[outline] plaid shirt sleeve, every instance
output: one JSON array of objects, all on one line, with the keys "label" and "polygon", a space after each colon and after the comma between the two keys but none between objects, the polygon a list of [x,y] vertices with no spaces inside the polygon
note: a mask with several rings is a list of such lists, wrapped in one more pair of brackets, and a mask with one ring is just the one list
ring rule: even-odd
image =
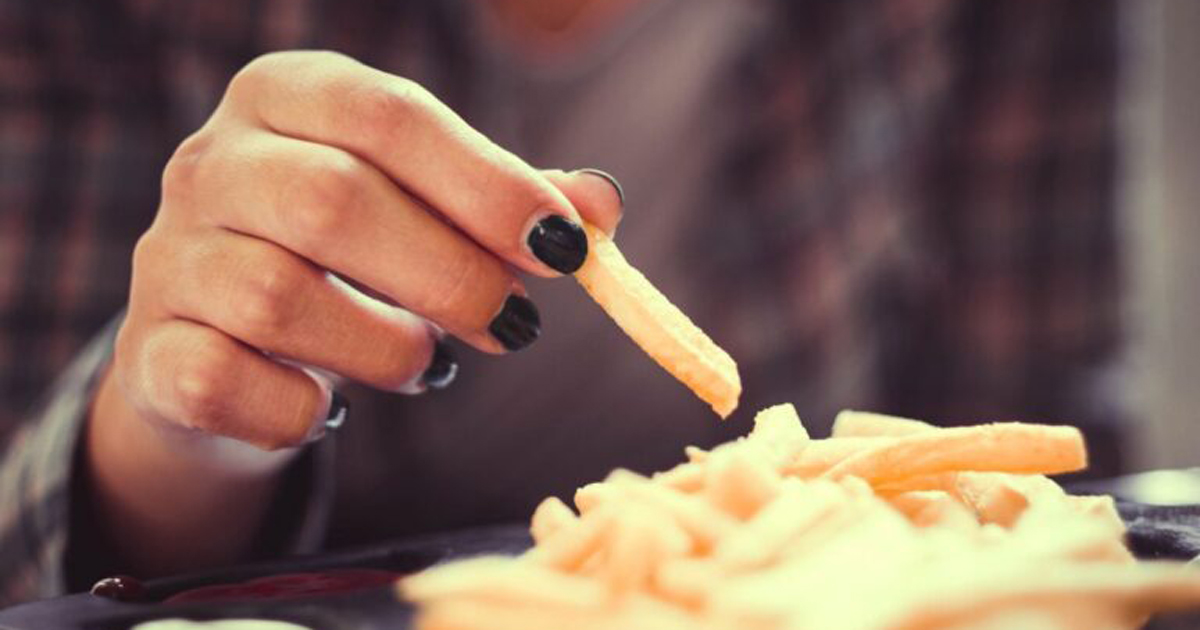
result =
[{"label": "plaid shirt sleeve", "polygon": [[[5,446],[0,467],[0,606],[85,587],[101,572],[126,572],[83,532],[92,531],[84,471],[74,465],[95,381],[108,359],[117,324],[105,325],[126,301],[132,245],[154,217],[160,172],[172,148],[207,115],[228,73],[255,52],[237,38],[201,63],[171,69],[162,34],[169,10],[196,9],[178,19],[195,23],[213,3],[55,2],[0,0],[0,401],[0,440]],[[326,440],[294,461],[255,547],[256,553],[279,555],[316,549],[323,538],[332,499],[332,440]],[[231,17],[252,24],[256,14],[231,1],[223,6]],[[200,20],[200,24],[226,36],[229,27]]]},{"label": "plaid shirt sleeve", "polygon": [[66,584],[63,560],[68,538],[68,508],[74,455],[96,381],[109,357],[117,326],[115,321],[87,347],[57,381],[41,409],[33,414],[35,419],[24,425],[11,442],[0,469],[0,576],[0,602],[13,602],[64,593]]},{"label": "plaid shirt sleeve", "polygon": [[[81,536],[72,526],[84,525],[70,512],[81,509],[88,516],[76,469],[80,440],[98,379],[108,362],[121,318],[117,318],[98,334],[54,384],[43,404],[15,436],[0,466],[0,604],[64,594],[83,577],[92,580],[99,576],[69,575],[65,561],[71,541]],[[332,503],[332,440],[325,440],[300,457],[286,472],[287,479],[259,535],[261,543],[255,547],[266,556],[316,551],[323,539]],[[101,571],[122,572],[119,566],[100,567]],[[76,558],[76,564],[94,565]],[[88,537],[89,542],[104,538]]]},{"label": "plaid shirt sleeve", "polygon": [[[94,534],[84,472],[77,467],[80,441],[97,378],[107,364],[118,324],[112,317],[126,297],[132,243],[147,226],[156,206],[157,178],[177,132],[164,122],[166,107],[159,77],[161,57],[146,53],[148,30],[131,27],[133,18],[112,7],[101,9],[85,2],[43,3],[32,0],[0,0],[0,331],[0,438],[8,442],[0,468],[0,606],[85,588],[103,572],[126,572],[104,549],[103,536]],[[296,460],[260,534],[256,550],[275,555],[315,550],[323,538],[332,499],[332,442],[328,439]]]}]

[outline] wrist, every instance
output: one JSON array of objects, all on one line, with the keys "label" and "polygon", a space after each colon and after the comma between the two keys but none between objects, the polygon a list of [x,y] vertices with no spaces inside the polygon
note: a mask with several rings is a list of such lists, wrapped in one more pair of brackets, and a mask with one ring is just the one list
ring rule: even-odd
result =
[{"label": "wrist", "polygon": [[103,530],[123,565],[144,576],[162,575],[231,562],[245,558],[281,478],[283,468],[300,450],[267,452],[234,441],[178,429],[138,415],[122,394],[111,370],[102,376],[86,427],[85,446],[88,487],[99,522],[94,524]]}]

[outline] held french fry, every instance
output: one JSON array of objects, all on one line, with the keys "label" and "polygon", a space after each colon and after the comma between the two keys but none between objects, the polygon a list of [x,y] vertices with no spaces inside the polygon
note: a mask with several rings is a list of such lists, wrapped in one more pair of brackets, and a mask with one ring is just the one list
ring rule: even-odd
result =
[{"label": "held french fry", "polygon": [[575,274],[576,280],[626,334],[654,360],[711,406],[721,418],[726,418],[736,408],[741,391],[740,379],[735,361],[650,283],[642,274],[629,264],[608,235],[593,226],[584,224],[589,243],[589,254],[583,265]]}]

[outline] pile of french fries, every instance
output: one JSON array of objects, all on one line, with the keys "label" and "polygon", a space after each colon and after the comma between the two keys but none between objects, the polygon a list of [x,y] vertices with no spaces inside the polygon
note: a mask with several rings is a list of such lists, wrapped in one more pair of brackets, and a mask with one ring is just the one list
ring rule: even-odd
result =
[{"label": "pile of french fries", "polygon": [[1109,497],[1071,497],[1045,475],[1080,469],[1087,464],[1082,438],[1074,428],[1009,423],[945,429],[917,421],[857,412],[840,413],[830,439],[810,439],[790,405],[760,411],[750,435],[707,451],[688,447],[686,463],[649,477],[621,470],[576,492],[574,511],[556,498],[546,499],[534,513],[530,529],[536,545],[520,557],[481,557],[443,565],[401,581],[402,596],[419,604],[418,627],[424,630],[778,629],[801,630],[1113,630],[1139,627],[1152,612],[1200,606],[1200,573],[1178,563],[1136,562],[1123,543],[1124,528]]}]

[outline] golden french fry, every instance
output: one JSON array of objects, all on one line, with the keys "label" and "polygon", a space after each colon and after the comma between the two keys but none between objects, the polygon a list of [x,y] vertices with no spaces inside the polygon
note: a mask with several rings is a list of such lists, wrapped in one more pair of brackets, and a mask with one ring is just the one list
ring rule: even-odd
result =
[{"label": "golden french fry", "polygon": [[426,630],[502,630],[517,629],[624,630],[631,628],[687,630],[1134,630],[1152,611],[1200,607],[1200,571],[1181,570],[1179,564],[1137,563],[1123,544],[1124,527],[1110,497],[1071,497],[1042,473],[1081,466],[1084,455],[1078,433],[1071,428],[1007,424],[945,430],[911,420],[848,411],[840,417],[837,438],[811,441],[789,406],[779,406],[760,413],[749,436],[705,451],[689,447],[687,462],[650,478],[618,468],[602,482],[579,488],[574,500],[580,515],[553,497],[538,505],[530,524],[537,545],[520,558],[478,559],[439,567],[402,581],[402,594],[421,605],[416,627]]},{"label": "golden french fry", "polygon": [[957,482],[959,473],[951,471],[926,475],[920,475],[895,479],[885,479],[876,481],[873,485],[875,492],[881,496],[888,497],[907,492],[918,491],[943,491],[957,496]]},{"label": "golden french fry", "polygon": [[711,592],[718,588],[728,577],[722,566],[708,559],[690,558],[676,558],[665,562],[656,570],[653,592],[686,608],[700,608]]},{"label": "golden french fry", "polygon": [[668,556],[681,554],[689,545],[689,541],[677,530],[678,540],[668,542],[662,534],[662,529],[655,526],[655,519],[658,515],[647,510],[634,508],[614,520],[610,529],[606,534],[605,554],[599,568],[600,577],[607,583],[611,592],[620,595],[637,590],[647,590],[658,565]]},{"label": "golden french fry", "polygon": [[969,530],[978,528],[979,523],[976,517],[958,500],[947,492],[938,490],[930,491],[911,491],[898,494],[888,499],[888,502],[917,527],[938,527]]},{"label": "golden french fry", "polygon": [[670,470],[654,474],[651,478],[654,482],[682,492],[691,493],[699,491],[703,488],[705,479],[705,467],[693,462],[688,462],[676,466]]},{"label": "golden french fry", "polygon": [[835,479],[853,475],[874,483],[883,480],[953,471],[988,471],[1027,474],[1051,474],[1075,471],[1086,467],[1086,454],[1080,432],[1075,427],[1004,423],[970,427],[959,427],[921,433],[899,438],[857,438],[863,440],[877,439],[883,442],[871,448],[861,450],[825,472],[825,476]]},{"label": "golden french fry", "polygon": [[591,225],[584,225],[589,241],[589,256],[574,276],[589,294],[626,334],[662,367],[687,386],[722,418],[726,418],[736,407],[741,391],[740,379],[735,362],[684,314],[655,288],[644,276],[629,264],[607,234]]},{"label": "golden french fry", "polygon": [[855,455],[868,450],[873,450],[896,439],[890,438],[862,437],[858,438],[835,438],[811,440],[789,461],[783,465],[782,474],[806,478],[818,477]]},{"label": "golden french fry", "polygon": [[794,539],[844,505],[849,499],[844,490],[835,484],[824,482],[807,483],[790,480],[784,482],[775,500],[768,504],[743,526],[721,540],[711,556],[722,566],[730,570],[744,570],[765,566],[777,560]]},{"label": "golden french fry", "polygon": [[548,497],[538,505],[531,518],[530,533],[536,543],[543,543],[556,532],[577,522],[578,518],[572,510],[556,497]]},{"label": "golden french fry", "polygon": [[714,506],[739,519],[749,518],[778,493],[781,479],[779,475],[760,454],[745,448],[731,448],[715,450],[707,464],[703,493]]},{"label": "golden french fry", "polygon": [[685,455],[690,463],[703,463],[708,455],[708,451],[695,446],[687,446],[685,449]]},{"label": "golden french fry", "polygon": [[599,548],[605,531],[614,517],[611,512],[596,511],[587,514],[576,522],[561,528],[543,542],[526,552],[522,557],[533,563],[562,571],[571,571],[580,568]]},{"label": "golden french fry", "polygon": [[573,499],[576,509],[583,515],[595,509],[614,498],[618,494],[615,488],[605,482],[594,482],[578,488]]},{"label": "golden french fry", "polygon": [[792,404],[778,404],[760,411],[755,415],[753,428],[746,437],[746,441],[757,443],[768,449],[777,449],[788,456],[811,440]]},{"label": "golden french fry", "polygon": [[843,410],[836,416],[832,429],[831,435],[836,438],[849,437],[899,437],[937,430],[937,427],[923,421],[877,413],[851,410]]},{"label": "golden french fry", "polygon": [[708,550],[735,527],[734,519],[713,507],[707,502],[693,495],[683,494],[651,482],[645,478],[619,469],[609,476],[607,483],[626,492],[628,497],[634,501],[656,508],[666,515],[691,537],[694,547],[699,550]]}]

